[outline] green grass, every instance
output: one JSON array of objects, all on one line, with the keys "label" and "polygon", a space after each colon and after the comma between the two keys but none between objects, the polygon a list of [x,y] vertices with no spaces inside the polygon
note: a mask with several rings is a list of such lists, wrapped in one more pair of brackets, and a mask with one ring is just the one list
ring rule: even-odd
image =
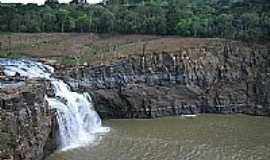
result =
[{"label": "green grass", "polygon": [[11,35],[13,33],[9,32],[1,32],[0,30],[0,35]]},{"label": "green grass", "polygon": [[83,56],[75,58],[73,57],[67,57],[69,56],[61,58],[57,61],[61,64],[68,65],[81,65],[85,63],[86,61],[87,63],[87,60],[85,56],[83,54]]},{"label": "green grass", "polygon": [[63,58],[62,58],[59,60],[60,64],[70,65],[74,65],[78,63],[77,62],[76,59],[75,59],[71,57],[65,57]]},{"label": "green grass", "polygon": [[0,51],[0,58],[18,58],[25,57],[25,55],[24,54],[20,52],[16,52],[4,51]]}]

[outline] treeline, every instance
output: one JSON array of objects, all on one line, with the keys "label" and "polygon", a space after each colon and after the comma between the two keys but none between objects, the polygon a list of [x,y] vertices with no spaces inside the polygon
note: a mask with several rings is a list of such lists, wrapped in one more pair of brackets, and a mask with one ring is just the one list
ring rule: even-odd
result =
[{"label": "treeline", "polygon": [[0,5],[0,31],[5,32],[85,32],[108,33],[121,33],[125,34],[130,33],[149,34],[176,35],[194,37],[216,37],[238,39],[270,39],[270,0],[108,0],[103,3],[94,5],[82,5],[60,4],[54,0],[53,3],[46,3],[46,5],[40,6],[32,4],[25,5],[7,6]]}]

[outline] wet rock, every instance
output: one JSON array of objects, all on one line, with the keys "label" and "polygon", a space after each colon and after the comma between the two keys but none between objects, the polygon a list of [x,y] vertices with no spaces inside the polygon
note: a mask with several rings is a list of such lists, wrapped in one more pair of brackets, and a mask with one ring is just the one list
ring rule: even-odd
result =
[{"label": "wet rock", "polygon": [[47,103],[44,98],[46,91],[47,86],[45,81],[31,80],[32,81],[16,82],[12,83],[10,82],[2,81],[0,89],[0,155],[0,159],[13,160],[41,160],[55,149],[55,134],[51,131],[53,131],[54,124],[53,122],[54,116]]}]

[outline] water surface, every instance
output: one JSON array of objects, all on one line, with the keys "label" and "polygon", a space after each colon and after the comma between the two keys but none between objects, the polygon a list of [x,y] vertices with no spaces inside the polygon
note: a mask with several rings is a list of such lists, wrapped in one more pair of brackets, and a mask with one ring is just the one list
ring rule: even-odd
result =
[{"label": "water surface", "polygon": [[189,118],[173,117],[149,120],[109,120],[104,122],[106,126],[111,127],[111,132],[107,134],[96,144],[81,148],[56,153],[49,157],[48,160],[270,160],[270,117],[258,117],[243,115],[201,115],[194,118]]}]

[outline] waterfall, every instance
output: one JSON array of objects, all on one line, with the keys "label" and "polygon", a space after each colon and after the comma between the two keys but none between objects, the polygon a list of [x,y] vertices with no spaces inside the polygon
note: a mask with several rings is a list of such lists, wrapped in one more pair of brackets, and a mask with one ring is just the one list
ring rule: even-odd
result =
[{"label": "waterfall", "polygon": [[69,86],[61,80],[55,78],[51,75],[54,71],[54,68],[48,65],[45,65],[41,63],[30,60],[16,60],[0,59],[0,64],[4,69],[4,74],[7,76],[19,76],[24,77],[29,79],[38,78],[43,78],[50,81],[53,87],[55,96],[53,97],[45,97],[49,105],[57,111],[57,118],[59,126],[59,133],[60,149],[65,150],[77,147],[88,144],[95,141],[97,137],[97,134],[109,132],[109,128],[102,126],[100,117],[94,109],[93,104],[91,98],[88,93],[79,94],[81,93],[72,92]]}]

